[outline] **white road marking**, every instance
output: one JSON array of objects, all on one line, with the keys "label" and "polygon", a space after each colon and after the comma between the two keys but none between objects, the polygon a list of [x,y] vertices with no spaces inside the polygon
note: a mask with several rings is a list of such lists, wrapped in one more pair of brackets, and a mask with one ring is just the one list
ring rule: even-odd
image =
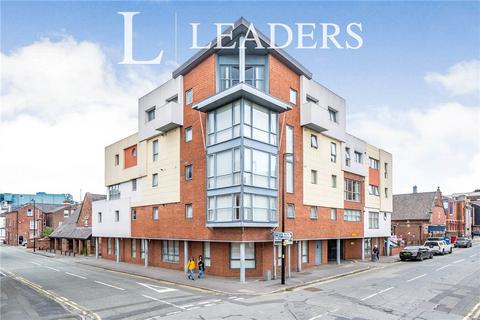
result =
[{"label": "white road marking", "polygon": [[163,293],[175,291],[179,291],[176,289],[170,288],[161,286],[144,283],[141,283],[137,282],[137,284],[138,284],[145,287],[155,291],[159,293]]},{"label": "white road marking", "polygon": [[455,263],[453,264],[459,263],[465,260],[466,259],[462,259],[458,260],[452,263]]},{"label": "white road marking", "polygon": [[46,268],[59,272],[57,271],[61,271],[52,267],[46,266]]},{"label": "white road marking", "polygon": [[422,274],[422,275],[412,278],[408,280],[407,281],[407,282],[411,282],[412,281],[423,277],[427,275],[428,274]]},{"label": "white road marking", "polygon": [[242,297],[237,297],[239,298],[231,299],[237,301],[246,299]]},{"label": "white road marking", "polygon": [[201,307],[197,306],[195,307],[194,307],[186,309],[188,311],[198,309]]},{"label": "white road marking", "polygon": [[124,291],[125,289],[112,285],[98,281],[93,281],[96,283],[104,285],[118,290]]},{"label": "white road marking", "polygon": [[32,262],[30,263],[34,264],[38,266],[40,266],[42,265],[36,262]]},{"label": "white road marking", "polygon": [[197,305],[202,305],[212,303],[212,300],[208,300],[206,301],[198,302]]},{"label": "white road marking", "polygon": [[204,305],[204,307],[216,306],[215,305],[217,304],[215,303],[212,303]]},{"label": "white road marking", "polygon": [[476,254],[474,254],[470,256],[471,258],[477,256],[477,252]]},{"label": "white road marking", "polygon": [[176,308],[183,309],[181,310],[185,310],[185,308],[181,306],[176,305],[167,301],[159,299],[146,295],[142,295],[143,297],[160,302],[166,304],[167,304]]},{"label": "white road marking", "polygon": [[361,299],[361,301],[363,301],[371,298],[379,294],[381,294],[390,290],[394,288],[395,287],[391,287],[387,288],[376,293],[370,295],[366,297]]},{"label": "white road marking", "polygon": [[180,306],[180,307],[185,309],[191,307],[195,306],[192,304],[187,304],[189,305],[184,305]]},{"label": "white road marking", "polygon": [[229,297],[228,299],[236,299],[238,297],[235,296],[231,296],[233,297]]},{"label": "white road marking", "polygon": [[435,271],[439,271],[448,267],[452,265],[450,264],[446,264],[448,265],[445,265],[435,270]]},{"label": "white road marking", "polygon": [[182,312],[180,311],[173,311],[175,312],[171,312],[166,314],[167,316],[177,314]]},{"label": "white road marking", "polygon": [[318,315],[311,318],[308,320],[313,320],[318,319],[324,316],[330,314],[328,313],[333,313],[339,310],[337,307],[336,309],[329,311],[323,314]]},{"label": "white road marking", "polygon": [[66,274],[76,277],[83,279],[87,279],[87,278],[82,276],[67,272],[65,272]]}]

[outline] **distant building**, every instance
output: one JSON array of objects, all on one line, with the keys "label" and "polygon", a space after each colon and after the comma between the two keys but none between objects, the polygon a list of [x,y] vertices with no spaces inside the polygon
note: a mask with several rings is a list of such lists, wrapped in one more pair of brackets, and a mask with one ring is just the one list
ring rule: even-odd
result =
[{"label": "distant building", "polygon": [[76,209],[69,218],[65,220],[63,224],[50,235],[51,243],[50,248],[64,252],[72,251],[77,254],[84,254],[88,255],[94,252],[95,247],[92,241],[92,201],[106,200],[106,195],[101,195],[89,193],[87,192],[81,204]]},{"label": "distant building", "polygon": [[29,242],[34,238],[41,238],[42,234],[46,227],[54,229],[61,225],[64,219],[69,217],[75,208],[74,204],[67,203],[63,204],[47,204],[35,203],[35,210],[32,202],[24,205],[12,207],[9,211],[4,213],[6,217],[6,224],[5,228],[6,232],[6,243],[10,245],[20,245],[25,241]]},{"label": "distant building", "polygon": [[6,220],[5,213],[0,213],[0,243],[3,243],[5,240],[5,236],[6,232],[5,230]]},{"label": "distant building", "polygon": [[63,194],[53,194],[42,192],[38,192],[35,194],[22,194],[4,193],[0,193],[0,213],[3,212],[10,211],[13,206],[20,206],[31,203],[33,199],[36,203],[51,204],[61,204],[68,203],[72,204],[74,203],[72,195],[67,193]]},{"label": "distant building", "polygon": [[443,206],[442,195],[439,187],[436,191],[418,193],[415,185],[413,193],[405,194],[393,195],[392,230],[393,234],[405,240],[407,244],[420,244],[424,242],[428,236],[444,236],[446,231],[446,214]]},{"label": "distant building", "polygon": [[475,203],[480,201],[480,190],[476,190],[472,192],[462,193],[456,193],[444,197],[445,208],[447,211],[447,234],[453,237],[462,236],[471,236],[476,222],[480,228],[480,221],[475,221]]}]

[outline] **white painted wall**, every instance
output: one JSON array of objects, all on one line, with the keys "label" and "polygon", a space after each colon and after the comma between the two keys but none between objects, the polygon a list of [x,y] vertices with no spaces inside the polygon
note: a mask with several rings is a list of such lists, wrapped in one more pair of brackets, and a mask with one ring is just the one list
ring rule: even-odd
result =
[{"label": "white painted wall", "polygon": [[[377,237],[386,237],[391,235],[391,212],[382,212],[375,208],[370,208],[366,207],[364,217],[364,238]],[[379,212],[379,229],[369,229],[369,212]]]},{"label": "white painted wall", "polygon": [[[143,180],[139,179],[137,181],[137,191],[133,191],[131,180],[120,184],[120,192],[121,198],[114,200],[106,200],[96,201],[92,203],[92,232],[93,236],[112,237],[129,237],[131,234],[131,215],[130,210],[132,201],[140,201]],[[118,210],[120,218],[118,222],[115,219],[115,211]],[[98,217],[98,213],[102,211],[102,222],[99,224]]]},{"label": "white painted wall", "polygon": [[[342,143],[342,170],[359,175],[364,177],[368,175],[368,168],[365,164],[367,156],[367,143],[364,141],[352,135],[347,133],[346,136],[345,143]],[[350,147],[350,166],[346,166],[346,147]],[[362,163],[357,163],[355,160],[355,151],[362,153]]]}]

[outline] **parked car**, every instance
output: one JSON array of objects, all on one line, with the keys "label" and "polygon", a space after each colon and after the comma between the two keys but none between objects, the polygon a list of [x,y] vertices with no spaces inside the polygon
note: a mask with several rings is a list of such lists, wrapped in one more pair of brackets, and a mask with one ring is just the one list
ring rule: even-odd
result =
[{"label": "parked car", "polygon": [[426,241],[442,241],[442,240],[446,242],[447,244],[451,244],[452,242],[450,238],[448,237],[430,237],[426,239],[428,240]]},{"label": "parked car", "polygon": [[416,260],[423,261],[423,259],[432,259],[433,257],[433,253],[428,247],[422,246],[408,246],[406,247],[400,251],[399,256],[402,261],[409,260]]},{"label": "parked car", "polygon": [[438,240],[434,241],[426,241],[424,245],[424,246],[429,247],[431,251],[435,254],[438,254],[443,255],[447,253],[452,253],[453,251],[452,246],[451,244],[447,244],[444,240]]},{"label": "parked car", "polygon": [[468,247],[472,247],[472,242],[470,238],[468,237],[459,237],[455,243],[454,246],[458,248],[461,247],[467,248]]}]

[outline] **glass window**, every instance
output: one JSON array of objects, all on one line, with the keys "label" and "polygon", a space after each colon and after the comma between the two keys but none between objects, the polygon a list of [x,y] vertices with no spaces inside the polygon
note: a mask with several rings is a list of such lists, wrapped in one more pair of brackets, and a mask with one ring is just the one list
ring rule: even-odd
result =
[{"label": "glass window", "polygon": [[245,101],[244,106],[244,136],[248,138],[252,138],[259,141],[273,145],[277,145],[277,125],[278,127],[277,113],[261,106],[254,104],[249,101]]},{"label": "glass window", "polygon": [[221,91],[222,91],[231,87],[239,83],[239,69],[238,65],[221,65],[220,68],[220,77]]},{"label": "glass window", "polygon": [[350,148],[346,147],[345,150],[345,164],[346,166],[350,166],[351,162]]},{"label": "glass window", "polygon": [[162,243],[162,261],[167,262],[175,263],[179,263],[179,256],[180,258],[179,251],[179,241],[177,240],[163,240]]},{"label": "glass window", "polygon": [[192,165],[189,165],[185,166],[185,179],[188,180],[192,180],[193,176],[193,169]]},{"label": "glass window", "polygon": [[318,149],[318,143],[317,136],[312,134],[311,137],[311,147],[316,148],[314,149]]},{"label": "glass window", "polygon": [[211,247],[210,242],[204,242],[203,245],[203,260],[206,267],[210,267],[211,265]]},{"label": "glass window", "polygon": [[102,221],[102,212],[98,212],[98,216],[97,214],[98,218],[98,223],[101,223]]},{"label": "glass window", "polygon": [[311,170],[311,183],[313,184],[317,184],[317,171],[315,170]]},{"label": "glass window", "polygon": [[290,97],[289,99],[290,103],[296,105],[297,103],[297,91],[291,88],[290,89]]},{"label": "glass window", "polygon": [[330,219],[335,221],[336,219],[337,221],[337,209],[335,208],[331,208],[330,213]]},{"label": "glass window", "polygon": [[261,91],[265,91],[265,82],[264,67],[263,65],[257,66],[247,65],[245,68],[245,83],[246,83],[256,88]]},{"label": "glass window", "polygon": [[[251,242],[252,243],[245,243],[245,269],[256,269],[255,252],[255,243]],[[231,243],[230,248],[230,268],[235,269],[240,268],[240,243]]]},{"label": "glass window", "polygon": [[188,105],[192,103],[193,101],[193,89],[188,89],[190,90],[186,91],[185,96],[185,104]]},{"label": "glass window", "polygon": [[119,154],[116,154],[115,157],[115,166],[118,166],[119,164]]},{"label": "glass window", "polygon": [[344,212],[344,221],[348,221],[359,222],[361,221],[361,211],[357,210],[349,210],[345,209]]},{"label": "glass window", "polygon": [[119,212],[117,209],[115,212],[115,222],[119,222]]},{"label": "glass window", "polygon": [[336,175],[332,175],[331,178],[332,182],[331,180],[332,184],[332,188],[336,188],[337,186],[337,177]]},{"label": "glass window", "polygon": [[388,198],[388,188],[385,188],[385,190],[384,188],[385,198]]},{"label": "glass window", "polygon": [[132,157],[136,157],[137,156],[137,152],[135,146],[133,149],[132,147],[131,153]]},{"label": "glass window", "polygon": [[317,219],[318,217],[318,210],[316,206],[311,206],[310,211],[310,218],[313,219]]},{"label": "glass window", "polygon": [[287,159],[286,166],[286,192],[291,193],[295,192],[294,191],[294,185],[293,162]]},{"label": "glass window", "polygon": [[379,229],[379,213],[377,212],[369,212],[369,229]]},{"label": "glass window", "polygon": [[152,147],[153,161],[157,161],[158,160],[159,150],[159,142],[158,140],[154,140],[152,143]]},{"label": "glass window", "polygon": [[295,218],[295,208],[294,204],[287,204],[287,218]]},{"label": "glass window", "polygon": [[192,127],[189,127],[185,129],[185,142],[188,142],[192,140],[192,136],[193,132],[192,131]]},{"label": "glass window", "polygon": [[188,220],[189,219],[193,218],[193,209],[192,204],[186,204],[185,207],[185,216]]},{"label": "glass window", "polygon": [[137,243],[136,239],[131,239],[131,256],[132,258],[136,258],[136,241]]},{"label": "glass window", "polygon": [[131,209],[131,218],[132,220],[136,220],[137,216],[136,209]]},{"label": "glass window", "polygon": [[333,143],[332,141],[331,146],[331,162],[336,163],[337,154],[336,149],[336,143]]},{"label": "glass window", "polygon": [[155,109],[156,111],[155,107],[152,108],[146,111],[146,122],[149,122],[155,119]]},{"label": "glass window", "polygon": [[362,161],[362,153],[361,153],[357,151],[354,152],[355,156],[355,162],[360,163],[361,165]]},{"label": "glass window", "polygon": [[379,161],[373,158],[369,158],[369,166],[370,168],[378,170],[379,168]]},{"label": "glass window", "polygon": [[223,151],[213,154],[209,155],[207,159],[208,189],[216,188],[220,188],[234,185],[238,185],[240,182],[240,149],[238,148]]},{"label": "glass window", "polygon": [[277,159],[276,155],[254,149],[244,148],[244,174],[243,183],[247,185],[252,185],[258,187],[275,189],[277,185]]},{"label": "glass window", "polygon": [[137,191],[137,179],[133,179],[131,180],[132,184],[132,191]]},{"label": "glass window", "polygon": [[159,218],[159,216],[158,207],[153,207],[152,210],[152,216],[153,220],[158,220]]},{"label": "glass window", "polygon": [[236,102],[229,104],[208,113],[207,125],[208,139],[208,144],[210,145],[232,139],[240,135],[240,102],[236,100]]},{"label": "glass window", "polygon": [[107,254],[110,255],[112,254],[112,238],[108,238],[107,243]]},{"label": "glass window", "polygon": [[158,185],[158,173],[157,175],[156,173],[152,175],[152,187],[157,187]]},{"label": "glass window", "polygon": [[330,121],[337,123],[338,121],[338,112],[335,110],[330,108],[328,109]]},{"label": "glass window", "polygon": [[27,216],[33,216],[33,209],[29,208],[28,210],[27,208]]},{"label": "glass window", "polygon": [[308,240],[302,240],[302,245],[301,243],[302,251],[302,263],[308,263],[308,251],[309,253],[308,246]]},{"label": "glass window", "polygon": [[384,163],[384,178],[388,178],[388,163]]},{"label": "glass window", "polygon": [[294,130],[292,126],[287,126],[286,129],[286,153],[292,153],[293,155],[294,145]]},{"label": "glass window", "polygon": [[148,240],[141,239],[141,259],[145,259],[145,241],[146,241]]},{"label": "glass window", "polygon": [[63,215],[64,217],[68,217],[69,215],[69,210],[64,210]]},{"label": "glass window", "polygon": [[379,190],[378,186],[373,185],[369,185],[369,194],[372,195],[379,196]]},{"label": "glass window", "polygon": [[345,179],[345,200],[350,201],[360,202],[360,182],[355,180]]},{"label": "glass window", "polygon": [[117,185],[112,185],[108,187],[109,199],[111,200],[115,200],[120,198],[120,189],[119,184],[115,184]]}]

